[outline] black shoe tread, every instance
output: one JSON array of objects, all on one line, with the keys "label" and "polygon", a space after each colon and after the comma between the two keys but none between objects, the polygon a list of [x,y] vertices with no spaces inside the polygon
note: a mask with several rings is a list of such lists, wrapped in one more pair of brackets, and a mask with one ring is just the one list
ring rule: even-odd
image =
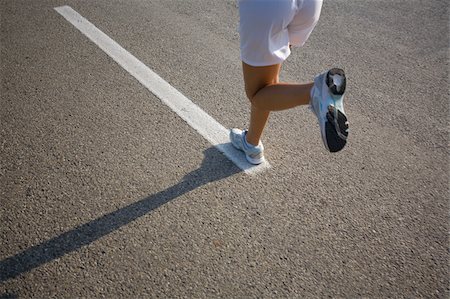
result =
[{"label": "black shoe tread", "polygon": [[[334,108],[331,105],[330,110],[327,114],[327,121],[325,124],[325,129],[327,145],[330,152],[337,152],[341,150],[345,147],[346,143],[346,139],[348,136],[348,123],[347,118],[344,113],[339,110],[338,109],[336,114]],[[337,130],[342,134],[345,138],[341,138]],[[335,120],[335,116],[337,113],[337,120]]]}]

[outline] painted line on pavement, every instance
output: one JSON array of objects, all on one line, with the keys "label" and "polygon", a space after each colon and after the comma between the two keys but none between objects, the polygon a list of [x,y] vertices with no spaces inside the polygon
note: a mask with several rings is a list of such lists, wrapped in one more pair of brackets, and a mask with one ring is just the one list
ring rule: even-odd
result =
[{"label": "painted line on pavement", "polygon": [[252,165],[247,162],[243,153],[235,149],[229,141],[229,131],[225,128],[213,118],[168,83],[148,67],[78,13],[69,6],[54,7],[54,9],[94,43],[164,103],[168,106],[215,147],[240,168],[248,174],[252,174],[270,168],[270,164],[265,162],[257,166]]}]

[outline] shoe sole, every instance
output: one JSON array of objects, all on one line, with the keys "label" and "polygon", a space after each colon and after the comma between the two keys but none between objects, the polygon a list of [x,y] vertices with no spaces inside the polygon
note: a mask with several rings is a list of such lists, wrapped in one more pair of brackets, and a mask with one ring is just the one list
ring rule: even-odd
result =
[{"label": "shoe sole", "polygon": [[[328,108],[327,119],[325,123],[325,135],[326,143],[330,152],[337,152],[343,149],[347,143],[348,131],[348,121],[346,115],[341,111],[330,105]],[[344,71],[342,69],[334,68],[328,72],[326,79],[326,83],[331,93],[336,96],[341,96],[344,94],[346,87],[346,79]],[[335,85],[332,76],[337,75],[342,76],[342,81],[339,86]]]},{"label": "shoe sole", "polygon": [[341,111],[336,109],[337,113],[336,114],[335,109],[332,105],[329,108],[330,111],[327,113],[327,117],[328,121],[325,124],[325,132],[327,145],[330,152],[337,152],[341,150],[345,147],[347,141],[346,141],[348,134],[348,124],[347,117]]},{"label": "shoe sole", "polygon": [[[346,78],[344,70],[337,68],[333,68],[327,73],[326,82],[327,85],[330,90],[331,93],[337,96],[341,96],[344,94],[346,87]],[[343,78],[341,84],[338,86],[334,84],[333,78],[331,77],[335,75],[339,75]]]},{"label": "shoe sole", "polygon": [[258,165],[264,162],[265,160],[265,158],[264,157],[260,158],[253,158],[246,154],[245,153],[246,159],[250,164],[254,165]]}]

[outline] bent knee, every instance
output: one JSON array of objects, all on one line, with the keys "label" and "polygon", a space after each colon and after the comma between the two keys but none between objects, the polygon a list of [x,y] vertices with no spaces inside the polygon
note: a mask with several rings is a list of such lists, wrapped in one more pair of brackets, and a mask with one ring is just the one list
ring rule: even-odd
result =
[{"label": "bent knee", "polygon": [[254,90],[256,89],[251,89],[246,87],[245,89],[246,95],[250,102],[253,103],[254,101],[254,99],[257,93],[260,89]]},{"label": "bent knee", "polygon": [[263,67],[254,67],[243,63],[243,69],[245,85],[245,91],[248,99],[253,103],[258,92],[267,86],[278,83],[279,81],[279,74],[281,65],[275,65]]},{"label": "bent knee", "polygon": [[256,102],[258,97],[257,96],[263,89],[278,83],[279,82],[277,78],[276,80],[272,80],[272,82],[262,82],[256,87],[252,86],[254,87],[250,88],[246,86],[245,90],[246,94],[247,97],[252,104],[256,104],[254,103]]}]

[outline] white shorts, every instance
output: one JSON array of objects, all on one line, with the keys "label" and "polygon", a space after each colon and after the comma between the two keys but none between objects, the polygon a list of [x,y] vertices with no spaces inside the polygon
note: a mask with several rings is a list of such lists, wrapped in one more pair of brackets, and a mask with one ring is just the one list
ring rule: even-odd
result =
[{"label": "white shorts", "polygon": [[265,66],[278,64],[284,61],[291,53],[289,45],[300,47],[304,45],[313,30],[319,19],[323,0],[239,0],[239,6],[240,22],[239,26],[240,40],[241,60],[246,63],[252,66]]}]

